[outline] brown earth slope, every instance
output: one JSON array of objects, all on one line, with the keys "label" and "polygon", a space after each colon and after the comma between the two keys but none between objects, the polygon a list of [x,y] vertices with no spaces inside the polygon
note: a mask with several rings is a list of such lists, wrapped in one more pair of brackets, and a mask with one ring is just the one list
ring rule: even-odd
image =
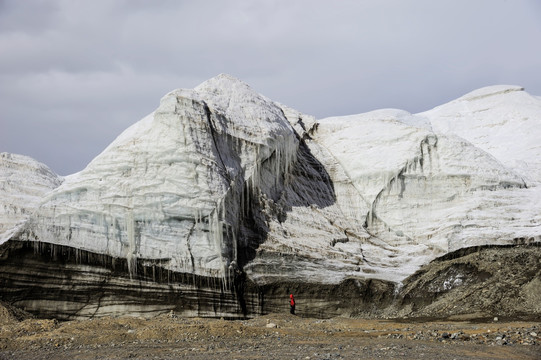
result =
[{"label": "brown earth slope", "polygon": [[434,261],[406,280],[403,287],[397,296],[400,300],[395,316],[422,317],[440,317],[462,318],[466,317],[485,318],[499,317],[541,319],[541,248],[537,246],[518,246],[516,247],[496,247],[464,249],[448,255]]}]

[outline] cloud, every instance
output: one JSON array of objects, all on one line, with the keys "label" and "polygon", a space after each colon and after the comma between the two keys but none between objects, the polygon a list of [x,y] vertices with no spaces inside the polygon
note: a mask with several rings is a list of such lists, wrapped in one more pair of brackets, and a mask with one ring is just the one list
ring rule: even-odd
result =
[{"label": "cloud", "polygon": [[537,71],[541,52],[535,41],[541,37],[540,7],[537,1],[480,0],[412,1],[385,0],[377,1],[343,1],[336,3],[325,1],[132,1],[13,0],[0,2],[0,150],[27,154],[51,166],[55,171],[65,174],[80,170],[124,129],[156,108],[162,95],[177,87],[189,88],[222,72],[237,76],[268,97],[319,117],[357,113],[385,107],[401,108],[413,112],[424,111],[482,86],[503,83],[523,85],[531,94],[541,94],[541,74]]}]

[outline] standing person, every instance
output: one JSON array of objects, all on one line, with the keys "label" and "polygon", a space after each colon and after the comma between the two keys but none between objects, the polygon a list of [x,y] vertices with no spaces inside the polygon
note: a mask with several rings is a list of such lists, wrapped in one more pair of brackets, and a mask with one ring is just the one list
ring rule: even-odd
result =
[{"label": "standing person", "polygon": [[295,300],[293,294],[290,294],[290,314],[295,315]]}]

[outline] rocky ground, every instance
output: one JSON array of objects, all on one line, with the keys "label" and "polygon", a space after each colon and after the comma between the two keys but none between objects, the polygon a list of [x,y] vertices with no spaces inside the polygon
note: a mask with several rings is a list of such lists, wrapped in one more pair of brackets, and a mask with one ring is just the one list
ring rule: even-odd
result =
[{"label": "rocky ground", "polygon": [[399,301],[383,311],[383,315],[394,318],[413,317],[426,317],[437,318],[450,317],[458,319],[474,315],[474,317],[489,319],[495,316],[511,318],[541,318],[541,247],[536,244],[529,246],[499,246],[462,249],[437,259],[422,267],[418,272],[404,280],[404,285],[397,297]]},{"label": "rocky ground", "polygon": [[198,359],[373,359],[383,358],[422,359],[541,359],[541,323],[529,321],[505,321],[493,319],[485,322],[465,321],[418,321],[412,322],[339,318],[325,319],[305,318],[287,314],[269,315],[247,320],[230,321],[221,319],[179,318],[173,315],[156,317],[152,319],[126,318],[104,318],[66,322],[29,318],[23,313],[4,307],[0,307],[0,359],[175,359],[179,358]]}]

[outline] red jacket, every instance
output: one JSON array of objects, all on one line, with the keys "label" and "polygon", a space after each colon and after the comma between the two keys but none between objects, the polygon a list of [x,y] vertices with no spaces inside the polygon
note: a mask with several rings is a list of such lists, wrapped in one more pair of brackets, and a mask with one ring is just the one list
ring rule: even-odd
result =
[{"label": "red jacket", "polygon": [[294,294],[290,294],[290,304],[291,306],[295,306],[295,301],[293,295]]}]

